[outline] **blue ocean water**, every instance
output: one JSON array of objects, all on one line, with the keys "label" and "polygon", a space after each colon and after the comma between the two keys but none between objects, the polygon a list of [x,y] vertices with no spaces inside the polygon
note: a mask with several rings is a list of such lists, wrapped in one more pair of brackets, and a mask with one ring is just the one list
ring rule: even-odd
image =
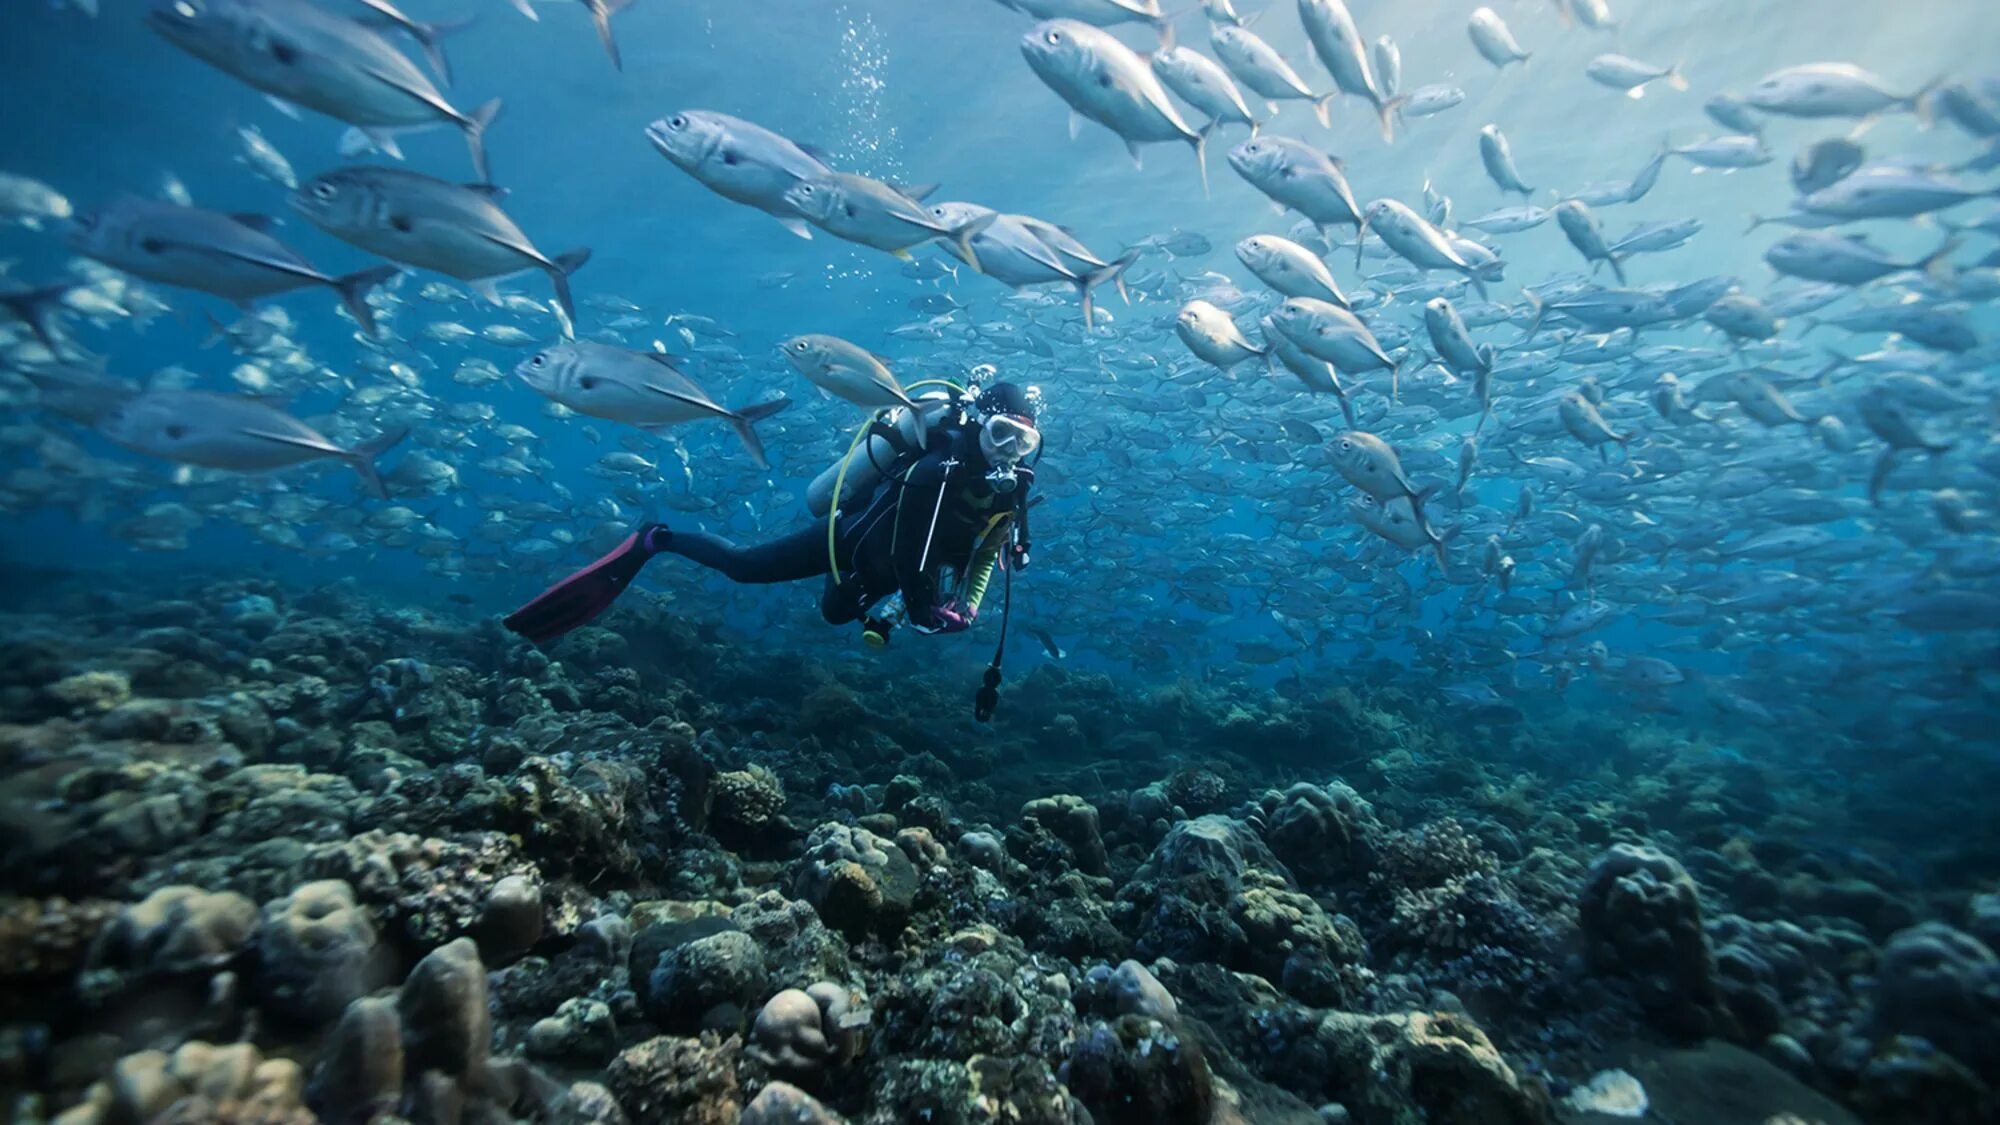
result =
[{"label": "blue ocean water", "polygon": [[[984,753],[1047,752],[1051,770],[1138,752],[1101,733],[1070,745],[1042,723],[1180,691],[1219,716],[1204,729],[1254,763],[1260,736],[1286,743],[1282,780],[1328,781],[1285,735],[1228,725],[1237,699],[1284,711],[1344,690],[1381,693],[1452,739],[1398,738],[1413,769],[1467,760],[1553,779],[1607,778],[1605,802],[1751,790],[1789,819],[1765,833],[1807,853],[1863,848],[1866,868],[1898,872],[1915,920],[1952,920],[2000,874],[2000,835],[1984,797],[2000,779],[2000,373],[1995,159],[2000,107],[2000,7],[1970,2],[1735,0],[1628,4],[1596,30],[1564,0],[1496,6],[1530,58],[1495,69],[1467,37],[1468,4],[1353,0],[1364,42],[1395,41],[1403,92],[1455,86],[1463,102],[1382,136],[1365,97],[1335,97],[1326,128],[1303,102],[1250,102],[1263,134],[1296,138],[1336,157],[1359,202],[1394,198],[1497,253],[1505,269],[1479,292],[1451,269],[1420,271],[1385,253],[1356,262],[1352,229],[1305,230],[1229,166],[1240,124],[1207,136],[1205,185],[1187,144],[1145,144],[1141,168],[1102,124],[1082,123],[1021,57],[1034,17],[994,0],[642,0],[611,16],[624,67],[612,69],[582,3],[530,0],[538,21],[497,0],[406,0],[416,20],[473,22],[444,38],[455,106],[505,102],[485,141],[505,209],[543,252],[592,251],[574,278],[578,337],[667,355],[717,402],[737,408],[785,394],[793,406],[758,426],[771,466],[758,471],[728,425],[696,421],[654,434],[557,410],[511,372],[563,334],[539,271],[501,282],[543,309],[502,311],[438,274],[412,270],[377,295],[382,338],[364,341],[324,287],[258,302],[287,316],[289,374],[213,333],[247,315],[214,295],[150,285],[143,301],[80,268],[61,221],[0,228],[1,277],[22,287],[65,281],[114,295],[60,313],[65,359],[138,385],[265,393],[345,446],[405,424],[412,436],[382,459],[393,495],[376,500],[336,463],[256,475],[174,467],[43,410],[18,371],[46,361],[25,326],[5,327],[4,559],[23,576],[0,611],[48,612],[28,584],[83,576],[139,602],[241,578],[448,616],[497,652],[522,644],[491,624],[649,520],[753,543],[814,525],[805,485],[846,450],[867,409],[817,392],[777,351],[791,336],[828,333],[880,355],[901,381],[970,379],[979,364],[1042,393],[1032,564],[1014,572],[1007,689],[997,727],[950,728]],[[146,28],[144,4],[11,2],[0,42],[8,118],[0,170],[52,186],[81,214],[178,183],[199,208],[278,216],[277,237],[333,276],[380,261],[305,222],[243,158],[239,130],[254,126],[305,180],[343,164],[340,121],[290,114]],[[1612,240],[1645,222],[1699,221],[1685,246],[1623,259],[1629,288],[1659,293],[1706,278],[1773,306],[1802,289],[1765,259],[1798,197],[1787,166],[1813,142],[1851,137],[1876,171],[1963,187],[1964,203],[1832,225],[1909,264],[1951,242],[1947,281],[1900,269],[1785,317],[1767,340],[1730,339],[1696,310],[1634,333],[1538,313],[1541,299],[1612,284],[1550,220],[1520,233],[1474,233],[1489,211],[1557,203],[1639,175],[1659,153],[1729,135],[1702,106],[1794,65],[1851,62],[1892,94],[1876,113],[1755,115],[1769,159],[1734,171],[1671,155],[1644,198],[1594,207]],[[810,146],[834,169],[1061,225],[1105,259],[1141,251],[1087,331],[1067,285],[1020,297],[929,243],[906,261],[818,230],[810,240],[705,188],[647,142],[648,124],[692,108],[728,113]],[[750,587],[670,557],[638,579],[650,606],[750,659],[811,662],[849,679],[968,701],[998,638],[999,580],[969,636],[899,632],[885,651],[820,618],[820,580]],[[1218,371],[1175,336],[1175,314],[1197,297],[1228,309],[1250,340],[1277,299],[1231,252],[1252,235],[1338,236],[1322,257],[1399,369],[1348,372],[1359,422],[1262,356]],[[1382,435],[1420,486],[1449,566],[1362,527],[1333,448],[1348,428]],[[1491,421],[1480,426],[1471,384],[1438,364],[1423,306],[1440,293],[1461,307],[1498,305],[1472,336],[1499,349]],[[1317,94],[1335,89],[1291,4],[1238,7]],[[1900,454],[1876,503],[1869,484],[1887,442],[1861,412],[1881,384],[1940,452]],[[461,133],[447,126],[401,137],[405,167],[457,183],[476,180]],[[1209,14],[1191,5],[1111,30],[1136,53],[1173,41],[1209,54]],[[1805,425],[1758,423],[1706,380],[1740,369],[1799,405]],[[1916,306],[1972,333],[1969,347],[1940,347],[1842,317]],[[1592,386],[1619,441],[1591,448],[1559,422],[1558,397]],[[1676,70],[1629,97],[1586,74],[1612,53]],[[1531,195],[1505,193],[1481,166],[1479,132],[1501,126]],[[395,481],[395,464],[415,454],[457,470],[452,484],[419,488]],[[1666,372],[1690,392],[1698,416],[1662,417],[1651,396]],[[519,344],[435,338],[441,323],[519,328]],[[1854,1076],[1822,1061],[1808,1081],[1853,1103]],[[1159,773],[1204,761],[1199,744],[1161,749]],[[1788,526],[1816,533],[1797,547],[1743,548]],[[190,526],[162,541],[133,527],[149,513]],[[1461,443],[1478,427],[1478,465],[1456,490]],[[633,638],[654,618],[612,612],[601,624]],[[472,386],[452,375],[483,359],[506,377]],[[1576,546],[1590,527],[1604,545],[1578,578]],[[620,449],[652,465],[636,477],[603,466]],[[1595,620],[1564,636],[1565,613],[1601,600]],[[1853,445],[1835,449],[1819,418],[1837,418]],[[1649,739],[1694,755],[1662,766]]]}]

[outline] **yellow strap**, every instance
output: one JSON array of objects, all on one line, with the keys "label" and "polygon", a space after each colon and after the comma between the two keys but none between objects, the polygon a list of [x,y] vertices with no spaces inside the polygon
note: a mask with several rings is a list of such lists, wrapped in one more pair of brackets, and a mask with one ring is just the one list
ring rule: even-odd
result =
[{"label": "yellow strap", "polygon": [[1014,514],[1011,509],[990,517],[978,538],[961,577],[962,599],[969,615],[975,615],[990,581],[993,569],[1004,548],[1004,536],[995,538],[994,531]]}]

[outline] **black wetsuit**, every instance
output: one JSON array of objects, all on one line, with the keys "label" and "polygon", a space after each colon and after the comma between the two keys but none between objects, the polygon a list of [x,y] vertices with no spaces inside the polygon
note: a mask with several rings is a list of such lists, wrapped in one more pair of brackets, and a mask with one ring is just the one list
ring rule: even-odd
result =
[{"label": "black wetsuit", "polygon": [[843,624],[861,619],[876,602],[900,590],[911,624],[928,628],[937,625],[939,569],[949,565],[964,574],[975,564],[974,555],[1005,530],[994,518],[1005,513],[1024,520],[1033,469],[1019,465],[1019,483],[1011,493],[998,493],[986,477],[991,467],[981,452],[978,425],[953,418],[931,427],[927,451],[899,456],[866,504],[840,514],[834,528],[839,574],[830,574],[828,530],[824,519],[773,541],[746,547],[701,531],[671,531],[659,548],[717,570],[737,583],[766,584],[829,575],[821,609],[828,623]]}]

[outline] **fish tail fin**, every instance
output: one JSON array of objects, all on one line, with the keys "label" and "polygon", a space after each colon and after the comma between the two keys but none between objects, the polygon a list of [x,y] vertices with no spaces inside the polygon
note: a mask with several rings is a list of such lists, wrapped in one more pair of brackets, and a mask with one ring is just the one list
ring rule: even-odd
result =
[{"label": "fish tail fin", "polygon": [[950,231],[949,238],[953,253],[977,272],[984,272],[977,255],[971,244],[971,240],[992,225],[999,217],[998,212],[987,212]]},{"label": "fish tail fin", "polygon": [[53,352],[60,352],[55,336],[53,315],[61,306],[61,300],[73,287],[65,285],[56,285],[0,294],[0,305],[29,326],[39,340]]},{"label": "fish tail fin", "polygon": [[1761,216],[1753,212],[1748,215],[1749,223],[1744,233],[1748,234],[1754,232],[1763,226],[1776,220]]},{"label": "fish tail fin", "polygon": [[385,500],[389,498],[388,486],[382,480],[375,462],[385,453],[406,438],[411,430],[406,426],[399,426],[386,431],[376,437],[349,450],[345,456],[362,480],[365,487],[375,498]]},{"label": "fish tail fin", "polygon": [[1385,100],[1377,104],[1379,128],[1386,143],[1394,143],[1396,130],[1401,114],[1401,108],[1408,100],[1406,96],[1397,96]]},{"label": "fish tail fin", "polygon": [[1529,302],[1533,308],[1534,316],[1530,325],[1516,346],[1524,345],[1533,339],[1538,332],[1543,322],[1546,312],[1546,305],[1542,298],[1529,290],[1523,289],[1523,295]]},{"label": "fish tail fin", "polygon": [[791,405],[791,399],[782,396],[775,399],[739,409],[730,416],[732,426],[759,470],[769,470],[769,465],[761,438],[754,429],[755,423],[778,413]]},{"label": "fish tail fin", "polygon": [[516,10],[533,22],[539,22],[539,17],[529,0],[510,0]]},{"label": "fish tail fin", "polygon": [[199,347],[204,350],[212,347],[227,336],[227,327],[211,312],[204,310],[203,317],[207,325],[208,331]]},{"label": "fish tail fin", "polygon": [[377,327],[373,309],[366,300],[373,289],[401,272],[401,267],[394,265],[384,265],[351,273],[331,280],[344,306],[366,335],[376,337]]},{"label": "fish tail fin", "polygon": [[558,302],[570,324],[574,324],[576,316],[575,306],[569,284],[569,276],[586,264],[593,252],[587,247],[572,250],[556,256],[551,262],[553,268],[548,271]]},{"label": "fish tail fin", "polygon": [[1917,268],[1941,289],[1949,290],[1956,289],[1957,273],[1949,259],[1951,254],[1957,250],[1963,238],[1954,230],[1949,233],[1942,245],[1917,263]]},{"label": "fish tail fin", "polygon": [[1676,64],[1670,68],[1664,77],[1668,84],[1676,90],[1684,92],[1689,89],[1689,83],[1682,69],[1682,64]]},{"label": "fish tail fin", "polygon": [[1330,128],[1330,106],[1341,96],[1341,91],[1337,88],[1327,94],[1317,98],[1312,99],[1312,104],[1314,115],[1322,128]]},{"label": "fish tail fin", "polygon": [[446,88],[452,85],[453,75],[449,61],[442,48],[440,41],[445,37],[472,26],[474,19],[468,18],[463,20],[426,23],[413,21],[403,26],[406,31],[418,44],[429,66]]},{"label": "fish tail fin", "polygon": [[614,68],[622,72],[622,57],[610,21],[612,16],[630,4],[632,0],[587,0],[592,20],[602,44]]},{"label": "fish tail fin", "polygon": [[1206,162],[1206,144],[1211,134],[1219,126],[1212,120],[1208,125],[1191,137],[1190,142],[1196,155],[1205,199],[1211,198],[1208,173]]},{"label": "fish tail fin", "polygon": [[1619,255],[1607,255],[1606,261],[1610,266],[1615,277],[1621,286],[1630,285],[1623,266],[1624,257]]},{"label": "fish tail fin", "polygon": [[503,104],[502,99],[496,97],[482,105],[464,120],[462,124],[478,181],[485,184],[493,182],[487,157],[484,140],[485,131],[500,114]]},{"label": "fish tail fin", "polygon": [[1450,541],[1457,536],[1461,528],[1455,527],[1441,535],[1426,522],[1425,527],[1426,538],[1430,541],[1433,554],[1437,561],[1441,572],[1448,574],[1450,570],[1450,562],[1447,551],[1447,547]]},{"label": "fish tail fin", "polygon": [[1897,450],[1893,445],[1883,450],[1872,467],[1867,487],[1867,495],[1871,506],[1881,508],[1880,492],[1893,465]]},{"label": "fish tail fin", "polygon": [[1164,52],[1173,49],[1176,44],[1176,36],[1172,21],[1175,15],[1170,15],[1160,18],[1155,24],[1159,42],[1159,51]]},{"label": "fish tail fin", "polygon": [[1123,273],[1139,258],[1141,251],[1133,248],[1113,262],[1100,269],[1080,276],[1076,281],[1080,296],[1086,328],[1094,327],[1094,289],[1108,281],[1113,282],[1124,300],[1129,304],[1129,297],[1123,283]]},{"label": "fish tail fin", "polygon": [[1946,81],[1946,75],[1937,75],[1907,99],[1907,103],[1917,117],[1921,128],[1928,130],[1935,124],[1937,109],[1935,96],[1938,90]]}]

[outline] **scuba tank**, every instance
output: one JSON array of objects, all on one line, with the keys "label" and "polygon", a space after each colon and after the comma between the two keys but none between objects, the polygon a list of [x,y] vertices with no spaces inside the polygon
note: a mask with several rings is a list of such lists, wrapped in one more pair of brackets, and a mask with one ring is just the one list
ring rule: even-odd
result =
[{"label": "scuba tank", "polygon": [[877,422],[892,428],[906,444],[905,448],[923,449],[931,428],[957,403],[954,395],[944,391],[931,391],[915,397],[920,411],[913,417],[910,409],[898,406],[871,418],[865,430],[866,437],[851,445],[849,452],[822,471],[808,486],[806,499],[809,512],[816,517],[827,517],[835,505],[834,492],[837,480],[842,493],[838,502],[843,507],[871,494],[883,479],[885,469],[894,464],[901,452],[896,444],[876,430]]}]

